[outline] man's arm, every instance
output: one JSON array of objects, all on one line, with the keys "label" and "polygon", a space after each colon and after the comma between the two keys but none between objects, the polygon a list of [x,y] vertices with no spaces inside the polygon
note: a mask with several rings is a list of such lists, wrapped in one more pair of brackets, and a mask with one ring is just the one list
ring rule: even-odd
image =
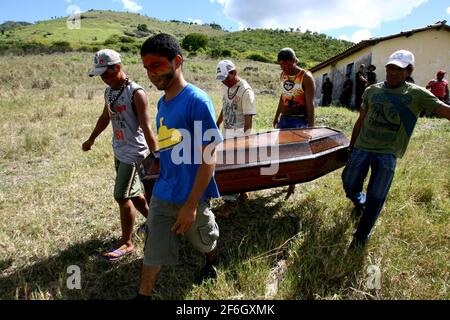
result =
[{"label": "man's arm", "polygon": [[434,113],[441,117],[445,118],[449,120],[450,120],[450,105],[445,105],[447,104],[437,107],[434,111]]},{"label": "man's arm", "polygon": [[445,91],[444,102],[449,103],[448,101],[449,97],[449,91],[448,84],[447,82],[445,89]]},{"label": "man's arm", "polygon": [[223,107],[222,109],[217,120],[216,124],[219,129],[221,124],[222,124],[223,120]]},{"label": "man's arm", "polygon": [[[210,182],[216,165],[216,153],[215,148],[211,149],[211,145],[202,145],[202,162],[199,167],[191,192],[187,200],[179,211],[176,222],[172,227],[171,230],[177,234],[182,234],[189,230],[192,225],[195,221],[197,208],[200,200],[203,194]],[[211,155],[206,155],[211,158],[206,163],[204,154],[205,150],[211,150]]]},{"label": "man's arm", "polygon": [[245,115],[244,118],[244,134],[247,135],[251,134],[252,126],[252,121],[253,115]]},{"label": "man's arm", "polygon": [[364,82],[367,87],[368,81],[365,77],[364,77],[362,73],[360,73],[359,78],[362,82]]},{"label": "man's arm", "polygon": [[147,97],[146,93],[142,90],[137,90],[134,95],[134,104],[136,107],[136,111],[139,124],[142,129],[148,146],[150,151],[154,151],[158,148],[156,136],[151,128],[151,123],[150,114],[149,110]]},{"label": "man's arm", "polygon": [[353,129],[349,147],[351,149],[353,149],[355,143],[358,136],[360,132],[361,127],[367,112],[365,109],[361,109],[360,112],[359,116],[355,124]]},{"label": "man's arm", "polygon": [[277,128],[279,120],[280,113],[281,113],[282,98],[280,95],[280,97],[276,113],[275,114],[274,121],[273,119],[273,124],[274,128]]},{"label": "man's arm", "polygon": [[314,127],[315,120],[314,109],[315,84],[314,79],[311,73],[311,72],[308,71],[305,75],[303,79],[303,86],[305,94],[305,99],[306,107],[308,118],[308,124],[310,127]]},{"label": "man's arm", "polygon": [[83,151],[87,151],[91,150],[92,145],[95,143],[95,139],[108,127],[110,120],[109,114],[107,108],[106,104],[101,115],[98,119],[95,127],[89,138],[82,144],[82,149]]}]

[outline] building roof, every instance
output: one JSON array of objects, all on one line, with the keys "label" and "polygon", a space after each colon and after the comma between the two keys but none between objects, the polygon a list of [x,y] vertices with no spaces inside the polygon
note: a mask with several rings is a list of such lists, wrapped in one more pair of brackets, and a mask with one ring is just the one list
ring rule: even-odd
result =
[{"label": "building roof", "polygon": [[397,34],[362,41],[348,48],[342,52],[329,59],[318,64],[310,69],[311,72],[314,72],[323,68],[331,64],[367,47],[375,45],[383,41],[388,40],[399,37],[409,37],[415,33],[421,32],[434,29],[439,30],[443,28],[448,31],[450,31],[450,26],[446,25],[446,20],[442,21],[439,21],[432,25],[425,27],[401,32]]}]

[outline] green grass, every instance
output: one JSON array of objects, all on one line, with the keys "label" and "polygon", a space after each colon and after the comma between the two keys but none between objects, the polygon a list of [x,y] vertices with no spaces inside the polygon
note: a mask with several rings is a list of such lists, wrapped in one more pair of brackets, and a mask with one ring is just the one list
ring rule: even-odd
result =
[{"label": "green grass", "polygon": [[[341,169],[309,183],[297,185],[296,192],[288,202],[284,201],[285,187],[249,193],[250,199],[233,212],[229,221],[218,220],[221,233],[218,281],[192,286],[195,273],[202,265],[202,257],[185,242],[181,249],[179,266],[164,268],[156,288],[156,299],[265,299],[269,274],[276,265],[284,261],[286,268],[273,299],[448,299],[449,272],[450,152],[450,128],[447,120],[420,118],[407,153],[399,162],[390,194],[378,222],[366,254],[345,257],[353,226],[350,202],[345,198],[340,177]],[[92,57],[87,54],[59,54],[50,56],[0,57],[0,127],[3,133],[0,149],[0,299],[129,299],[136,293],[142,261],[143,239],[136,238],[137,252],[131,257],[113,265],[103,263],[97,259],[99,252],[109,247],[120,235],[119,212],[113,198],[114,171],[109,128],[98,139],[91,153],[82,153],[81,144],[89,135],[102,109],[103,83],[97,78],[91,79],[87,75]],[[258,115],[255,119],[256,129],[270,129],[278,99],[277,90],[278,66],[237,59],[236,64],[241,71],[247,66],[258,67],[258,71],[240,73],[256,90]],[[217,60],[198,58],[187,58],[184,69],[187,80],[210,92],[217,109],[221,106],[221,84],[213,79]],[[350,135],[357,114],[342,108],[317,108],[317,125],[330,126]],[[137,57],[124,55],[126,72],[147,89],[153,118],[159,93],[149,83]],[[78,264],[82,273],[82,290],[70,290],[66,288],[67,268]],[[366,269],[372,265],[379,266],[381,273],[381,290],[371,289],[366,285],[371,276]],[[215,199],[212,210],[220,210],[223,201]],[[52,84],[48,88],[33,85],[47,80]]]}]

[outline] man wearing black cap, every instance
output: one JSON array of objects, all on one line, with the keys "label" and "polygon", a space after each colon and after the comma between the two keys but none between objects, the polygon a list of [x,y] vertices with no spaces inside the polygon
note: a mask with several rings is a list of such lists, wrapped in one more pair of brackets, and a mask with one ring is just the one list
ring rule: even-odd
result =
[{"label": "man wearing black cap", "polygon": [[356,110],[360,110],[361,105],[362,101],[362,96],[364,92],[366,87],[368,84],[367,75],[365,72],[365,65],[361,64],[358,71],[355,76],[355,108]]},{"label": "man wearing black cap", "polygon": [[[308,71],[301,68],[297,65],[298,60],[293,49],[289,48],[284,48],[278,54],[278,63],[282,70],[280,78],[282,92],[279,100],[279,104],[274,119],[273,124],[275,128],[301,128],[314,126],[314,105],[315,83],[312,74]],[[286,196],[286,200],[294,191],[294,185],[291,185]]]},{"label": "man wearing black cap", "polygon": [[376,70],[376,66],[375,66],[372,64],[368,66],[368,70],[366,74],[367,74],[367,82],[368,80],[367,86],[375,84],[377,82],[376,73],[374,71]]}]

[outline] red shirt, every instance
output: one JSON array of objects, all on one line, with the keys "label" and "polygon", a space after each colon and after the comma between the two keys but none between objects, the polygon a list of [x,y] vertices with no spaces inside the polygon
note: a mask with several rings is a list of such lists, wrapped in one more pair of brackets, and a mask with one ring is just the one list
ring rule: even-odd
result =
[{"label": "red shirt", "polygon": [[427,87],[430,87],[430,91],[437,97],[441,98],[445,97],[448,93],[448,81],[446,80],[438,81],[435,79],[433,80],[432,80],[428,83]]}]

